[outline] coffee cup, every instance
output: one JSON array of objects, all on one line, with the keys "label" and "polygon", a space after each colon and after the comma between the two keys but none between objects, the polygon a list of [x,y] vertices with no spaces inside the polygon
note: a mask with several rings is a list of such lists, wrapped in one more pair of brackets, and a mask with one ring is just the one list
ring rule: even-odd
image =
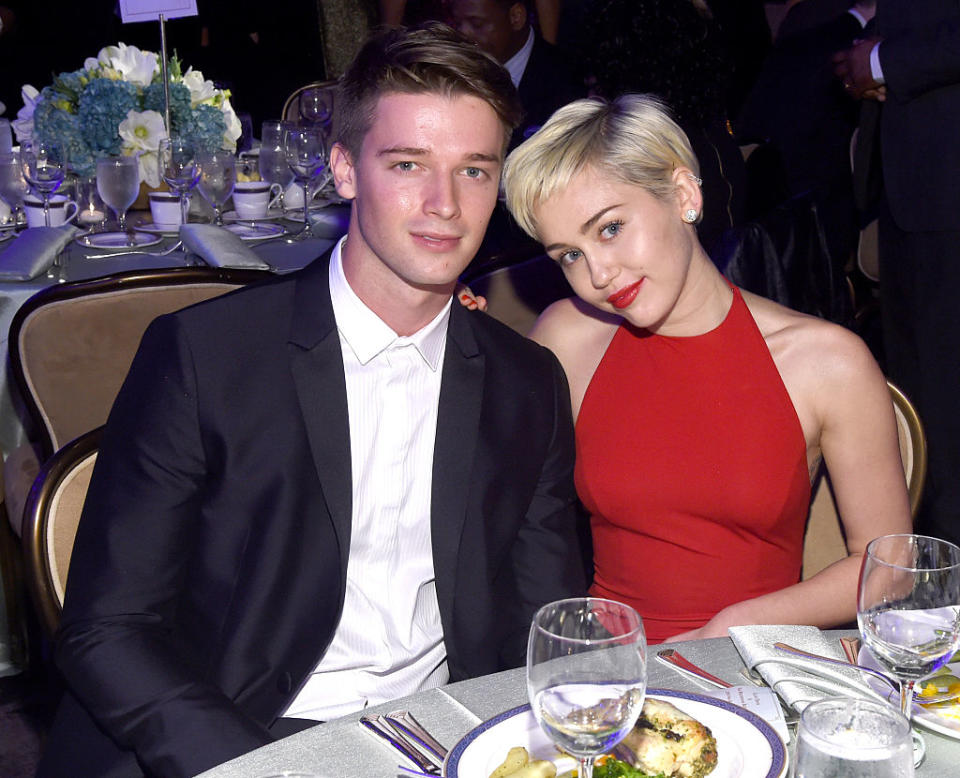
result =
[{"label": "coffee cup", "polygon": [[[77,203],[63,195],[52,195],[49,204],[50,226],[59,226],[72,221],[76,218],[78,209]],[[32,194],[28,194],[24,199],[23,203],[28,228],[46,226],[43,201]]]},{"label": "coffee cup", "polygon": [[270,207],[274,206],[279,200],[282,189],[281,185],[276,183],[272,184],[264,181],[236,181],[233,192],[233,204],[238,218],[245,220],[252,220],[265,218]]},{"label": "coffee cup", "polygon": [[159,229],[173,231],[177,230],[182,221],[181,207],[179,194],[168,191],[151,191],[149,197],[151,215],[154,225]]}]

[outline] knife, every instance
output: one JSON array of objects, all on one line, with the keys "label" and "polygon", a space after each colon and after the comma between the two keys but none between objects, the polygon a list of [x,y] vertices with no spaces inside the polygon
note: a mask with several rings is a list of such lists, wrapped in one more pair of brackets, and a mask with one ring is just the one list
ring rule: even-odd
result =
[{"label": "knife", "polygon": [[437,764],[435,758],[430,758],[420,750],[400,731],[383,716],[379,715],[363,715],[359,721],[360,725],[376,736],[384,741],[412,761],[421,771],[430,775],[440,776],[442,764]]},{"label": "knife", "polygon": [[694,664],[677,651],[673,649],[665,649],[657,652],[657,659],[662,663],[667,664],[679,670],[684,673],[712,684],[720,688],[729,688],[733,685],[713,675]]}]

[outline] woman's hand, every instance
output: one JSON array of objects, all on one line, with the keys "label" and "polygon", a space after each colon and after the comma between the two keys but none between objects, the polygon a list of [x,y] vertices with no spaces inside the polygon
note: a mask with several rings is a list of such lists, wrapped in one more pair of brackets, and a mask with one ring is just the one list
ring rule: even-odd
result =
[{"label": "woman's hand", "polygon": [[487,302],[486,298],[480,295],[475,295],[468,286],[458,283],[455,289],[455,294],[461,305],[471,310],[487,311]]}]

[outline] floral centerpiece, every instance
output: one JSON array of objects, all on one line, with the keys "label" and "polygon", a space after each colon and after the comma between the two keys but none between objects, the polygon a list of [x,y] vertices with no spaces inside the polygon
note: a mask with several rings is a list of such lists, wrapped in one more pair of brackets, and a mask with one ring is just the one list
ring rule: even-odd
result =
[{"label": "floral centerpiece", "polygon": [[[33,138],[58,142],[64,150],[70,167],[80,176],[94,175],[97,157],[120,154],[138,156],[140,180],[153,188],[160,185],[157,155],[159,140],[166,135],[164,121],[164,91],[158,54],[120,43],[102,49],[96,58],[87,58],[82,69],[61,74],[40,91],[28,84],[22,87],[23,106],[13,124],[19,142]],[[188,68],[184,73],[177,58],[173,57],[168,65],[171,132],[191,139],[198,147],[235,149],[242,129],[230,102],[229,90],[219,90],[198,71]]]}]

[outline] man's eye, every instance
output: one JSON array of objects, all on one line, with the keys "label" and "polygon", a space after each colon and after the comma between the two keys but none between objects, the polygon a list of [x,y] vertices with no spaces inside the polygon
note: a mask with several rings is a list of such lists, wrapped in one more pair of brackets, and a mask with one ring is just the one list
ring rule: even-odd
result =
[{"label": "man's eye", "polygon": [[614,237],[622,231],[623,221],[618,220],[605,225],[600,231],[601,238],[608,239]]},{"label": "man's eye", "polygon": [[396,163],[395,167],[402,171],[407,172],[411,171],[415,169],[416,163],[409,161],[404,161]]},{"label": "man's eye", "polygon": [[469,167],[465,169],[465,173],[468,177],[475,178],[480,178],[484,173],[483,169],[476,167]]}]

